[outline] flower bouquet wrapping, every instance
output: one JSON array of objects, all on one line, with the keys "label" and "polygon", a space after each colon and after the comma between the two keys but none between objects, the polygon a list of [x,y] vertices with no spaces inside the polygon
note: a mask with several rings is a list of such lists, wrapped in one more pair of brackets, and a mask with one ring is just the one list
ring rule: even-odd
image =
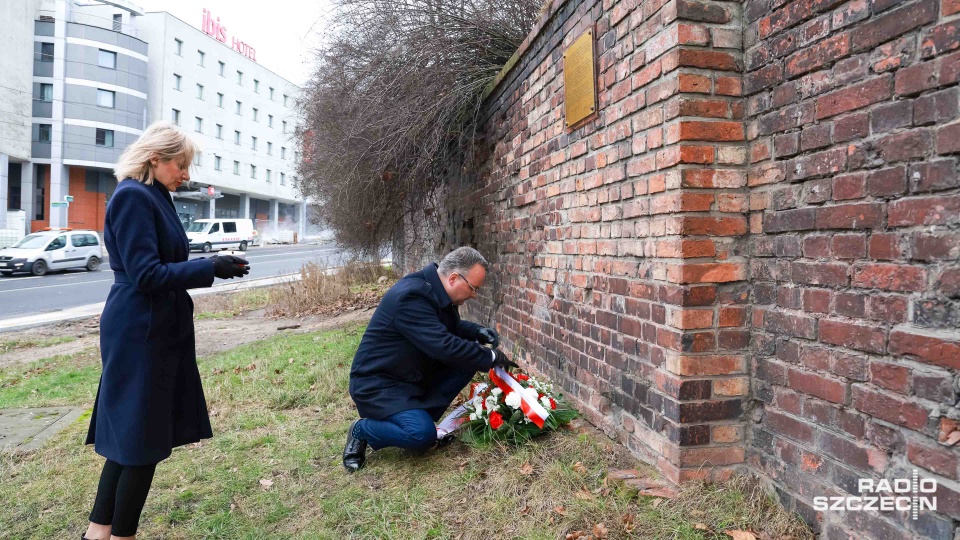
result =
[{"label": "flower bouquet wrapping", "polygon": [[489,383],[481,383],[472,387],[470,396],[459,411],[458,422],[464,442],[482,442],[501,441],[519,444],[545,432],[555,430],[577,417],[578,413],[562,400],[562,395],[554,393],[552,384],[542,382],[524,373],[511,374],[499,367],[489,371]]}]

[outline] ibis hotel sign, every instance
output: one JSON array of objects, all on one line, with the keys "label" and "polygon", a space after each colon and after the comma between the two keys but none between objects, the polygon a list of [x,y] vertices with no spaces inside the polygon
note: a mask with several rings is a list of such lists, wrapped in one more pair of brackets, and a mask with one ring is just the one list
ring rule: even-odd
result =
[{"label": "ibis hotel sign", "polygon": [[[227,27],[220,23],[220,17],[214,18],[213,14],[207,9],[203,9],[202,31],[221,42],[227,45]],[[230,46],[239,53],[255,61],[255,49],[249,45],[235,37],[231,37]]]}]

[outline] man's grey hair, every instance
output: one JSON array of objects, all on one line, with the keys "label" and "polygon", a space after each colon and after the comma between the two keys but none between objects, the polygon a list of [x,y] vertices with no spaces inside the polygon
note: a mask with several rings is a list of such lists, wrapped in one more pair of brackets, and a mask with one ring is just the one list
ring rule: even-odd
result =
[{"label": "man's grey hair", "polygon": [[490,266],[489,262],[485,259],[481,253],[475,249],[467,246],[456,249],[445,256],[439,265],[438,274],[444,276],[448,276],[454,273],[464,275],[473,267],[478,264],[488,271]]}]

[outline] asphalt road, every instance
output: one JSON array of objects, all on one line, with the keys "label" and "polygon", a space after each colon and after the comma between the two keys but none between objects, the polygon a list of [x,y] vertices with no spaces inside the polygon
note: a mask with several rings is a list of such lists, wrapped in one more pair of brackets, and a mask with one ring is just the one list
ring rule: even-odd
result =
[{"label": "asphalt road", "polygon": [[[52,271],[46,275],[38,277],[25,274],[0,277],[0,320],[59,311],[69,308],[104,302],[114,279],[106,261],[96,273],[83,270]],[[345,261],[346,256],[331,245],[273,245],[249,248],[245,255],[251,266],[250,274],[242,279],[265,278],[298,272],[304,263],[313,262],[335,267]],[[228,280],[215,280],[215,284],[222,283],[236,283],[240,279]],[[211,254],[193,253],[190,258],[206,257]]]}]

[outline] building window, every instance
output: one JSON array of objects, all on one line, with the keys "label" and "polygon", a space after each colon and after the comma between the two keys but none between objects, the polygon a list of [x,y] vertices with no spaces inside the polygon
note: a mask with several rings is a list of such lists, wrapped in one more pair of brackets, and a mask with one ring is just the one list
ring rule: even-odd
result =
[{"label": "building window", "polygon": [[177,109],[172,109],[172,121],[174,124],[179,125],[180,123],[180,111]]},{"label": "building window", "polygon": [[270,100],[274,100],[274,89],[273,87],[269,87],[269,98]]},{"label": "building window", "polygon": [[221,171],[221,164],[222,160],[221,156],[215,155],[215,170],[217,171]]},{"label": "building window", "polygon": [[49,102],[53,100],[53,85],[48,83],[40,83],[40,100],[45,102]]},{"label": "building window", "polygon": [[202,125],[203,121],[201,117],[195,117],[195,131],[199,133],[202,133]]},{"label": "building window", "polygon": [[253,136],[251,138],[251,147],[253,150],[257,150],[257,137]]},{"label": "building window", "polygon": [[197,84],[197,99],[203,100],[203,93],[204,89],[203,85],[199,84]]},{"label": "building window", "polygon": [[218,103],[218,107],[223,108],[223,104],[224,94],[220,93],[217,93],[218,98],[217,99]]},{"label": "building window", "polygon": [[233,174],[238,175],[240,174],[240,162],[238,161],[234,161],[233,164]]},{"label": "building window", "polygon": [[273,154],[272,150],[273,146],[273,143],[272,142],[268,142],[267,145],[267,153],[268,155],[272,155]]},{"label": "building window", "polygon": [[223,140],[222,139],[222,134],[223,126],[220,124],[216,124],[216,138]]},{"label": "building window", "polygon": [[115,92],[101,89],[97,89],[97,103],[99,107],[115,108]]},{"label": "building window", "polygon": [[285,134],[286,134],[287,130],[287,123],[286,121],[282,121],[282,133]]},{"label": "building window", "polygon": [[286,147],[281,147],[281,159],[286,159]]},{"label": "building window", "polygon": [[41,43],[40,58],[40,62],[54,62],[54,43]]},{"label": "building window", "polygon": [[219,67],[219,74],[221,77],[225,76],[225,63],[221,61],[218,61]]},{"label": "building window", "polygon": [[178,74],[174,74],[174,89],[179,91],[181,88],[182,77]]},{"label": "building window", "polygon": [[98,66],[111,69],[116,69],[117,59],[117,54],[116,52],[100,49],[98,52]]},{"label": "building window", "polygon": [[257,107],[252,109],[253,113],[253,119],[255,122],[258,121],[258,111]]},{"label": "building window", "polygon": [[204,66],[205,62],[205,55],[204,51],[198,50],[198,65],[203,66]]},{"label": "building window", "polygon": [[240,101],[236,101],[236,108],[235,112],[237,115],[241,115],[242,107],[242,102]]},{"label": "building window", "polygon": [[288,106],[288,95],[284,94],[283,97],[283,104],[285,107]]},{"label": "building window", "polygon": [[114,130],[96,129],[96,145],[104,147],[114,147]]},{"label": "building window", "polygon": [[175,38],[175,54],[179,56],[182,56],[182,49],[183,41]]},{"label": "building window", "polygon": [[122,14],[113,14],[113,20],[112,18],[113,23],[112,27],[113,31],[120,32],[122,29]]},{"label": "building window", "polygon": [[243,72],[239,70],[237,70],[237,84],[238,84],[242,85],[243,77]]},{"label": "building window", "polygon": [[266,182],[271,182],[272,171],[269,169],[267,169],[266,172]]},{"label": "building window", "polygon": [[254,80],[254,89],[255,93],[259,93],[259,80],[255,79]]},{"label": "building window", "polygon": [[273,127],[273,115],[268,115],[268,127]]},{"label": "building window", "polygon": [[52,133],[52,124],[38,124],[38,142],[45,143],[50,143],[52,139],[51,135]]},{"label": "building window", "polygon": [[256,178],[256,167],[255,165],[251,165],[250,168],[250,177],[254,179]]},{"label": "building window", "polygon": [[241,132],[239,131],[235,131],[235,144],[239,145],[240,144],[241,136]]},{"label": "building window", "polygon": [[281,185],[285,185],[285,173],[281,172],[280,175],[280,183]]},{"label": "building window", "polygon": [[194,165],[198,167],[203,165],[202,164],[202,152],[196,152],[195,154],[194,161]]}]

